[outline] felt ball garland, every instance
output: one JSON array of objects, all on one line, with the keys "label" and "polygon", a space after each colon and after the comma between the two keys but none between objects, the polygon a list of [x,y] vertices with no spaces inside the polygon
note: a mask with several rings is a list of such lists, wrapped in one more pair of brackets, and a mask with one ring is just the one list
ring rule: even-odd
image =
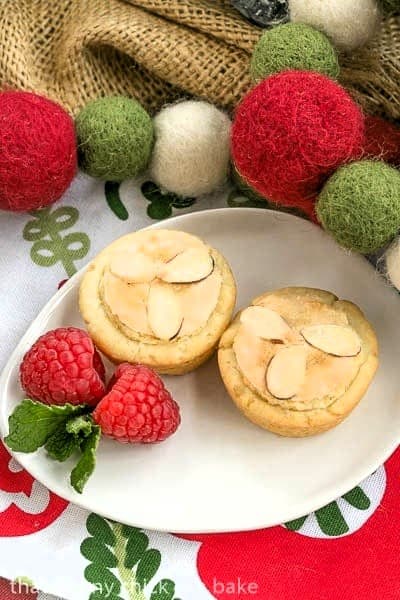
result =
[{"label": "felt ball garland", "polygon": [[400,167],[400,129],[393,124],[377,116],[368,115],[365,119],[365,139],[363,149],[363,157],[368,158],[374,158],[383,160],[395,166]]},{"label": "felt ball garland", "polygon": [[400,229],[400,172],[396,169],[381,161],[364,160],[343,166],[328,180],[319,196],[316,208],[317,214],[325,229],[330,232],[339,244],[351,250],[366,254],[374,253],[391,241]]},{"label": "felt ball garland", "polygon": [[151,118],[142,106],[135,100],[121,96],[99,98],[86,105],[76,117],[76,126],[78,141],[80,167],[91,176],[106,180],[119,181],[138,176],[147,166],[151,153],[154,139],[153,130],[153,124]]},{"label": "felt ball garland", "polygon": [[[15,211],[33,210],[52,203],[62,196],[76,172],[78,158],[81,169],[94,177],[117,182],[140,175],[147,169],[151,178],[162,190],[179,196],[196,197],[221,189],[231,173],[230,162],[232,157],[237,186],[246,194],[254,195],[258,204],[264,199],[267,205],[294,210],[321,224],[342,246],[366,254],[375,252],[390,242],[400,230],[400,171],[392,167],[400,167],[400,128],[376,116],[364,115],[352,98],[335,80],[339,75],[338,50],[351,50],[368,41],[375,31],[380,17],[377,0],[248,0],[232,0],[232,4],[249,19],[265,27],[251,57],[250,69],[255,85],[236,108],[233,124],[225,112],[203,100],[185,100],[165,107],[151,117],[135,99],[118,96],[100,98],[87,104],[73,121],[63,108],[50,100],[29,92],[9,91],[0,92],[0,209]],[[386,270],[394,285],[400,286],[400,242],[398,238],[385,254]],[[398,6],[398,0],[380,0],[381,7],[389,11]]]},{"label": "felt ball garland", "polygon": [[367,43],[375,33],[380,20],[380,12],[376,0],[289,0],[290,21],[308,24],[325,33],[332,41],[339,50],[351,51]]},{"label": "felt ball garland", "polygon": [[77,170],[76,140],[73,120],[61,106],[46,98],[33,93],[18,91],[5,91],[0,93],[0,209],[14,212],[34,210],[46,206],[59,199],[69,186]]},{"label": "felt ball garland", "polygon": [[305,201],[314,197],[325,180],[342,164],[360,156],[364,135],[364,118],[362,112],[343,88],[329,78],[313,72],[297,71],[286,71],[267,78],[252,89],[237,108],[232,130],[232,154],[234,163],[241,176],[262,195],[280,204],[305,209]]},{"label": "felt ball garland", "polygon": [[325,35],[312,27],[301,23],[287,23],[266,31],[261,36],[253,52],[250,65],[250,70],[253,80],[258,81],[274,73],[289,69],[309,70],[316,71],[334,78],[338,77],[340,69],[336,50]]},{"label": "felt ball garland", "polygon": [[229,171],[230,150],[229,145],[231,122],[227,115],[208,102],[189,100],[166,107],[155,116],[154,123],[156,139],[150,167],[150,173],[152,178],[161,188],[182,196],[197,196],[209,193],[221,187],[227,179]]}]

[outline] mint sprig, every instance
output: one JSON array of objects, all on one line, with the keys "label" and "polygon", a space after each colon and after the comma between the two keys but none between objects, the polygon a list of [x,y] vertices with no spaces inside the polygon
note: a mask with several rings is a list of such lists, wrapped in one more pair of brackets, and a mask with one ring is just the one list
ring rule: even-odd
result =
[{"label": "mint sprig", "polygon": [[75,406],[68,404],[62,406],[48,405],[25,398],[15,409],[9,418],[9,434],[4,440],[8,447],[14,451],[28,453],[33,452],[44,446],[50,458],[62,462],[66,460],[76,451],[81,452],[81,456],[77,464],[71,473],[71,486],[81,494],[88,479],[94,470],[96,461],[96,452],[101,434],[100,427],[95,424],[89,412],[90,408],[84,404]]},{"label": "mint sprig", "polygon": [[82,454],[78,462],[72,471],[70,480],[73,487],[77,492],[82,493],[84,487],[87,481],[94,470],[96,462],[96,453],[101,435],[101,431],[100,427],[96,425],[92,425],[92,430],[89,436],[87,437],[81,442],[80,447]]},{"label": "mint sprig", "polygon": [[5,440],[6,444],[11,450],[28,453],[35,451],[46,443],[49,438],[58,430],[61,425],[65,424],[70,418],[81,415],[88,411],[87,406],[81,405],[74,406],[69,404],[61,406],[51,406],[38,402],[29,399],[25,399],[17,406],[9,418],[9,433]]},{"label": "mint sprig", "polygon": [[47,440],[44,446],[50,458],[57,461],[62,462],[66,461],[79,446],[75,436],[67,432],[66,429],[65,423],[62,423],[59,427]]}]

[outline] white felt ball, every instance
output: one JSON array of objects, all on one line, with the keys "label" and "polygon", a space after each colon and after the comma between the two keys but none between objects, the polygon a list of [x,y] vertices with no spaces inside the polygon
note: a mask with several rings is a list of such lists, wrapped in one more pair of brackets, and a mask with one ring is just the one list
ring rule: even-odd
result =
[{"label": "white felt ball", "polygon": [[155,142],[150,168],[151,178],[162,188],[182,196],[198,196],[212,192],[223,185],[228,176],[230,155],[230,133],[231,121],[225,113],[207,102],[190,100],[168,106],[160,111],[154,118]]},{"label": "white felt ball", "polygon": [[330,38],[337,48],[344,50],[352,50],[361,46],[368,42],[373,36],[380,20],[380,14],[376,0],[289,0],[290,21],[304,23],[322,31]]},{"label": "white felt ball", "polygon": [[397,238],[392,244],[386,252],[384,257],[387,277],[394,287],[400,290],[400,238]]}]

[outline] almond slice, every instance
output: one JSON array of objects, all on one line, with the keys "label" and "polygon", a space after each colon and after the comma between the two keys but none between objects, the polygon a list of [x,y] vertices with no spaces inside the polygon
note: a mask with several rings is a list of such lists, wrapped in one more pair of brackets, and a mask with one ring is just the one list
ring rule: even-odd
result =
[{"label": "almond slice", "polygon": [[117,317],[119,321],[131,329],[140,333],[152,334],[148,324],[147,311],[147,302],[150,285],[147,283],[133,284],[129,284],[109,272],[105,272],[103,282],[102,297],[112,314]]},{"label": "almond slice", "polygon": [[172,288],[159,282],[155,281],[150,287],[147,307],[148,321],[151,329],[156,337],[163,340],[170,340],[177,336],[182,326],[183,320],[183,315],[180,301]]},{"label": "almond slice", "polygon": [[278,352],[270,361],[266,374],[266,382],[269,392],[275,397],[279,399],[289,399],[298,394],[305,380],[307,352],[305,346],[301,345],[286,346]]},{"label": "almond slice", "polygon": [[117,252],[112,258],[110,264],[110,270],[112,274],[128,283],[149,283],[157,276],[158,266],[158,262],[141,252]]},{"label": "almond slice", "polygon": [[292,331],[290,327],[278,313],[264,306],[250,306],[241,313],[240,320],[243,325],[256,336],[268,340],[276,340],[281,342],[288,341],[292,335]]},{"label": "almond slice", "polygon": [[214,263],[213,259],[207,250],[202,248],[189,248],[176,256],[162,266],[157,276],[163,281],[169,283],[193,283],[204,279],[212,273],[214,268]]},{"label": "almond slice", "polygon": [[347,357],[356,356],[361,350],[361,341],[358,335],[352,328],[344,326],[332,324],[316,325],[306,327],[301,330],[301,334],[310,345],[328,354],[339,357]]}]

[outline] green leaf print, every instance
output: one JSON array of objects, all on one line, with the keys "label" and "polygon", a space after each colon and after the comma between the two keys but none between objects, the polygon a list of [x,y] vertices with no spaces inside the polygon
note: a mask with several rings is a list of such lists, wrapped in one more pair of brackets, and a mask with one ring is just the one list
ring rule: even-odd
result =
[{"label": "green leaf print", "polygon": [[130,600],[174,600],[175,586],[174,582],[168,579],[163,579],[154,585],[150,597],[146,593],[147,587],[155,576],[161,564],[161,554],[157,549],[149,548],[149,540],[144,531],[138,528],[122,525],[107,520],[91,513],[87,520],[86,527],[91,537],[86,538],[81,545],[81,553],[90,563],[86,568],[84,573],[86,580],[93,584],[95,588],[91,594],[88,600],[102,600],[107,597],[113,600],[119,600],[122,588]]},{"label": "green leaf print", "polygon": [[115,556],[111,550],[105,545],[94,538],[91,537],[84,540],[81,545],[81,551],[82,555],[90,561],[99,565],[104,566],[109,568],[113,568],[117,566],[117,560]]},{"label": "green leaf print", "polygon": [[87,581],[96,585],[100,582],[103,586],[114,593],[119,593],[121,589],[121,584],[118,578],[107,568],[103,566],[96,563],[92,563],[86,567],[84,574]]},{"label": "green leaf print", "polygon": [[360,510],[366,510],[370,507],[371,503],[369,499],[364,492],[361,487],[357,486],[355,488],[346,494],[343,495],[343,498],[350,504],[354,507]]},{"label": "green leaf print", "polygon": [[129,218],[129,214],[126,208],[122,202],[120,196],[119,192],[120,188],[120,183],[118,182],[107,181],[104,188],[106,201],[109,207],[116,216],[121,220],[126,220]]},{"label": "green leaf print", "polygon": [[105,545],[114,546],[116,542],[115,535],[109,524],[106,520],[99,516],[93,513],[91,513],[88,518],[86,524],[87,529],[90,534],[91,535],[96,538],[97,541],[102,543]]},{"label": "green leaf print", "polygon": [[335,501],[316,511],[315,515],[322,532],[330,536],[338,536],[348,532],[349,528],[336,502]]},{"label": "green leaf print", "polygon": [[105,590],[92,592],[90,596],[89,595],[89,600],[123,600],[120,596],[113,593],[106,589],[103,589]]},{"label": "green leaf print", "polygon": [[158,220],[164,219],[170,217],[172,214],[172,208],[181,209],[190,207],[196,202],[196,198],[185,198],[169,192],[163,193],[155,183],[151,181],[147,181],[142,184],[141,189],[143,195],[150,203],[147,208],[147,213],[150,218]]},{"label": "green leaf print", "polygon": [[270,208],[267,202],[263,199],[255,196],[255,195],[236,190],[233,190],[229,195],[227,201],[228,206],[233,208],[238,207],[265,208]]},{"label": "green leaf print", "polygon": [[150,596],[150,600],[173,600],[175,591],[175,584],[171,580],[163,579],[155,586]]},{"label": "green leaf print", "polygon": [[30,213],[34,218],[24,225],[23,238],[29,242],[33,242],[30,254],[33,262],[39,266],[52,267],[60,261],[63,266],[69,278],[76,272],[75,262],[84,258],[88,253],[90,246],[89,236],[82,232],[74,232],[64,235],[60,233],[74,226],[79,218],[79,212],[76,208],[69,206],[63,206],[53,210],[49,207]]},{"label": "green leaf print", "polygon": [[144,553],[139,562],[137,566],[136,573],[136,579],[139,584],[141,588],[144,588],[147,584],[154,576],[158,570],[160,566],[161,562],[161,555],[159,551],[154,549],[149,549]]},{"label": "green leaf print", "polygon": [[299,518],[286,523],[285,525],[287,529],[289,529],[293,531],[298,531],[302,527],[305,522],[307,518],[307,515],[303,517]]},{"label": "green leaf print", "polygon": [[[336,501],[335,501],[314,512],[319,527],[324,534],[331,537],[343,535],[349,532],[349,527]],[[343,496],[343,499],[347,501],[353,507],[361,511],[369,510],[371,503],[368,497],[360,486],[357,486]],[[309,516],[305,516],[286,523],[286,528],[292,531],[299,531],[303,526]]]},{"label": "green leaf print", "polygon": [[147,548],[149,542],[147,536],[141,531],[137,529],[132,529],[132,531],[126,535],[126,529],[123,534],[127,539],[126,550],[125,563],[124,563],[126,567],[132,569],[139,561],[145,552]]}]

